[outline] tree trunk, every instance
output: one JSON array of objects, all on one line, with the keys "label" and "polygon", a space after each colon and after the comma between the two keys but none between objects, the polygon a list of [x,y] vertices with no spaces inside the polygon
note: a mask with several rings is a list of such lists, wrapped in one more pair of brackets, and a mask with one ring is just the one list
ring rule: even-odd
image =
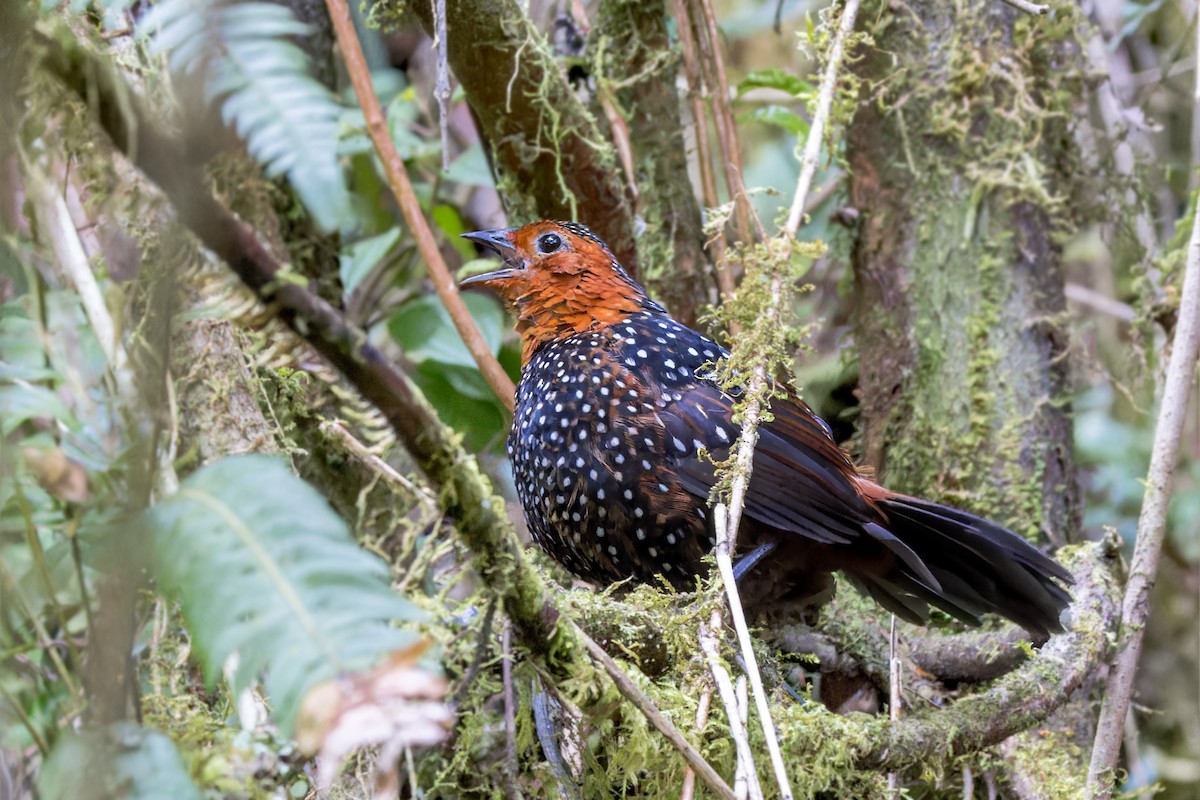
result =
[{"label": "tree trunk", "polygon": [[850,199],[862,216],[853,254],[862,405],[862,443],[866,462],[878,468],[889,487],[962,506],[1002,522],[1031,538],[1046,537],[1058,544],[1077,538],[1079,512],[1067,378],[1064,286],[1059,241],[1072,225],[1063,198],[1067,166],[1075,153],[1067,125],[1078,99],[1078,54],[1070,45],[1074,22],[1070,14],[1056,22],[1021,14],[1007,5],[979,0],[961,5],[928,2],[863,9],[862,19],[875,20],[875,44],[856,65],[865,92],[848,132],[847,152],[851,167]]},{"label": "tree trunk", "polygon": [[689,176],[680,98],[676,87],[678,57],[671,54],[665,3],[660,0],[605,0],[600,6],[596,25],[611,42],[606,48],[604,65],[612,69],[607,78],[617,84],[616,98],[627,119],[638,196],[637,213],[646,226],[637,239],[641,278],[656,298],[664,302],[678,320],[695,327],[700,312],[716,297],[712,269],[702,248],[704,240],[700,208]]}]

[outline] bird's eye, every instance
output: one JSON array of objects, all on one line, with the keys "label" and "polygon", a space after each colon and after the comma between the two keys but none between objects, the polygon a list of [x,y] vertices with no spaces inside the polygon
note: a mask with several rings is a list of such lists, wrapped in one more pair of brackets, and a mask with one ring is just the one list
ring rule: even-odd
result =
[{"label": "bird's eye", "polygon": [[538,251],[544,254],[552,253],[558,250],[562,245],[562,239],[557,234],[551,233],[540,236],[537,241]]}]

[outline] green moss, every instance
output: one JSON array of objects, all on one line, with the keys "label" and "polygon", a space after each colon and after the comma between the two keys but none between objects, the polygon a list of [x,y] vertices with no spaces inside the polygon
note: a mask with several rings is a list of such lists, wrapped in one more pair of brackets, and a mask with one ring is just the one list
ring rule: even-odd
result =
[{"label": "green moss", "polygon": [[1025,237],[1034,229],[1052,239],[1071,227],[1059,172],[1067,121],[1077,103],[1080,76],[1068,70],[1046,68],[1079,34],[1081,19],[1071,10],[1053,20],[1020,19],[1011,29],[992,17],[1005,14],[985,5],[957,6],[922,11],[923,26],[895,19],[878,39],[889,52],[929,52],[929,59],[912,61],[874,88],[884,114],[907,142],[923,145],[906,149],[905,198],[913,213],[912,249],[906,253],[909,319],[889,318],[887,330],[872,330],[872,338],[908,343],[910,370],[891,379],[905,386],[874,441],[886,443],[885,478],[890,487],[962,506],[1008,524],[1031,538],[1064,520],[1045,516],[1057,507],[1046,502],[1051,480],[1043,445],[1052,418],[1063,414],[1066,388],[1041,342],[1060,337],[1063,320],[1045,316],[1031,335],[1032,321],[1021,316],[1042,304],[1038,280],[1020,271],[1042,267],[1019,266]]}]

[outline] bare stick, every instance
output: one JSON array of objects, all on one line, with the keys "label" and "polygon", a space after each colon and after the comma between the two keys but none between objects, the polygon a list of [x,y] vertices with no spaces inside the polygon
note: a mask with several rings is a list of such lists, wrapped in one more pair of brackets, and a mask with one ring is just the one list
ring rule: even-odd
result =
[{"label": "bare stick", "polygon": [[1149,594],[1155,582],[1165,534],[1166,519],[1175,466],[1187,411],[1188,400],[1200,346],[1200,214],[1196,215],[1188,248],[1179,314],[1167,371],[1130,572],[1122,606],[1122,637],[1109,674],[1108,690],[1101,708],[1088,776],[1088,797],[1111,797],[1114,775],[1149,611]]},{"label": "bare stick", "polygon": [[[706,208],[715,209],[719,203],[709,141],[708,116],[704,99],[709,95],[699,65],[699,57],[685,0],[670,0],[681,47],[694,127],[697,158],[703,201]],[[721,297],[727,299],[733,296],[736,289],[731,268],[723,259],[726,244],[722,231],[709,244],[716,270],[715,275]],[[737,335],[736,326],[730,324],[730,335]]]},{"label": "bare stick", "polygon": [[791,207],[783,231],[788,238],[794,238],[801,224],[808,196],[815,174],[825,127],[829,118],[839,70],[844,56],[844,41],[854,27],[860,0],[847,0],[837,32],[832,43],[819,90],[816,108],[801,157],[801,169]]},{"label": "bare stick", "polygon": [[[889,642],[889,718],[892,723],[900,722],[901,692],[901,663],[897,651],[898,640],[897,636],[896,617],[892,613],[891,620]],[[887,779],[889,798],[899,798],[899,777],[897,772],[893,770],[887,774]]]},{"label": "bare stick", "polygon": [[437,507],[437,498],[424,487],[412,481],[398,472],[389,464],[373,452],[350,432],[341,420],[327,420],[318,425],[321,432],[334,438],[351,454],[380,476],[394,488],[398,488],[420,501],[432,506]]},{"label": "bare stick", "polygon": [[[696,733],[702,732],[706,726],[712,695],[712,689],[711,685],[706,685],[702,693],[698,704],[696,718]],[[685,773],[680,800],[693,800],[695,791],[695,772],[689,766]]]},{"label": "bare stick", "polygon": [[433,234],[423,214],[404,165],[390,137],[385,116],[371,82],[370,73],[354,27],[346,0],[325,0],[348,73],[364,114],[368,132],[384,166],[390,186],[438,293],[465,344],[492,389],[509,410],[513,409],[515,387],[494,356],[462,300],[454,280],[440,252]]},{"label": "bare stick", "polygon": [[518,766],[515,720],[515,710],[516,704],[512,674],[511,625],[505,624],[501,638],[502,658],[502,675],[504,710],[505,740],[505,762],[502,769],[506,794],[509,800],[515,800],[521,797],[516,781]]},{"label": "bare stick", "polygon": [[695,772],[718,797],[735,800],[733,791],[701,754],[687,741],[671,721],[665,717],[653,702],[624,672],[608,654],[575,623],[563,616],[562,621],[569,621],[576,635],[589,654],[608,674],[621,694],[636,707],[646,718],[680,753]]},{"label": "bare stick", "polygon": [[447,49],[446,12],[446,0],[434,0],[433,6],[434,16],[434,44],[436,55],[436,76],[434,93],[438,106],[442,169],[446,172],[449,168],[449,102],[451,95]]},{"label": "bare stick", "polygon": [[[749,702],[746,675],[740,675],[735,682],[735,695],[738,713],[739,729],[744,732],[748,730],[749,718]],[[753,764],[749,764],[739,761],[736,769],[734,790],[740,800],[748,798],[750,790],[750,776],[753,772]]]},{"label": "bare stick", "polygon": [[784,798],[790,798],[792,794],[777,735],[766,696],[734,575],[732,561],[732,541],[729,535],[727,510],[723,503],[714,507],[714,524],[716,540],[715,555],[719,571],[725,588],[740,649],[751,684],[757,711],[759,716],[776,780]]},{"label": "bare stick", "polygon": [[[714,509],[714,521],[718,544],[716,549],[718,565],[724,582],[747,669],[749,673],[775,776],[783,798],[790,798],[792,794],[765,696],[732,572],[731,555],[736,550],[736,539],[749,482],[762,407],[761,397],[768,378],[764,365],[754,366],[751,372],[730,493],[729,505],[718,504]],[[822,78],[817,107],[805,145],[800,175],[791,213],[783,230],[783,247],[790,249],[798,229],[815,171],[825,124],[829,118],[839,69],[843,59],[845,39],[853,29],[860,0],[847,0]],[[777,272],[772,278],[770,300],[764,315],[764,324],[779,324],[785,277]]]},{"label": "bare stick", "polygon": [[[829,117],[839,68],[844,54],[844,40],[853,28],[860,0],[847,0],[820,86],[817,108],[805,143],[796,193],[783,232],[787,248],[798,231],[815,170],[824,128]],[[730,495],[728,522],[732,550],[735,545],[750,475],[754,448],[757,440],[757,428],[762,410],[760,398],[767,379],[764,367],[758,366],[752,372],[747,393],[747,402],[743,414],[743,423]],[[770,301],[764,313],[764,324],[778,325],[784,277],[779,273],[772,278]]]},{"label": "bare stick", "polygon": [[[733,683],[720,657],[716,638],[702,622],[699,628],[699,642],[704,652],[720,698],[725,708],[738,759],[738,771],[744,771],[750,795],[755,798],[762,798],[762,791],[753,760],[753,753],[750,747],[745,726],[742,725]],[[715,625],[720,625],[720,616],[715,612],[711,621]]]},{"label": "bare stick", "polygon": [[699,0],[692,6],[699,8],[702,17],[696,20],[697,40],[703,50],[707,40],[708,51],[705,63],[712,67],[711,94],[715,127],[722,153],[728,191],[735,204],[738,238],[749,242],[751,233],[750,226],[751,221],[759,238],[765,240],[766,234],[747,196],[743,179],[743,171],[736,128],[729,102],[729,89],[723,59],[720,55],[720,43],[718,26],[711,0]]}]

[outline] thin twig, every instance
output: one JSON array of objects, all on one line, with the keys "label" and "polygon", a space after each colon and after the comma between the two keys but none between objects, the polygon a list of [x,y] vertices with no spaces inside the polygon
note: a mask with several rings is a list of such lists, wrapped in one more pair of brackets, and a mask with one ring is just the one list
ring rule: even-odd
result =
[{"label": "thin twig", "polygon": [[43,758],[49,755],[50,747],[24,709],[23,704],[17,700],[1,682],[0,685],[0,694],[7,702],[30,736]]},{"label": "thin twig", "polygon": [[[764,366],[760,364],[751,370],[728,507],[718,504],[714,509],[714,521],[718,539],[717,558],[747,669],[749,673],[777,784],[783,797],[790,798],[792,793],[758,670],[732,572],[731,554],[736,551],[736,538],[752,467],[753,455],[762,408],[761,396],[768,377]],[[807,138],[801,163],[801,171],[791,213],[783,230],[783,247],[790,249],[797,232],[815,172],[825,125],[830,115],[838,74],[843,58],[845,40],[853,28],[860,0],[847,0],[838,29],[833,41],[819,91],[817,107]],[[771,297],[764,315],[765,324],[778,324],[781,312],[784,276],[778,272],[771,279]]]},{"label": "thin twig", "polygon": [[729,102],[729,89],[723,59],[720,55],[719,31],[713,6],[711,0],[699,0],[698,5],[703,18],[695,21],[698,41],[703,49],[706,40],[709,49],[704,64],[711,66],[713,74],[711,98],[718,141],[722,151],[727,186],[730,197],[734,200],[739,240],[749,241],[751,236],[750,223],[754,225],[755,231],[760,239],[766,239],[765,230],[749,202],[743,179],[743,171],[736,128]]},{"label": "thin twig", "polygon": [[723,504],[717,504],[714,509],[714,522],[716,541],[715,556],[728,599],[735,630],[747,673],[750,679],[756,705],[776,780],[780,788],[782,797],[787,798],[793,796],[766,695],[733,571],[732,558],[732,541],[729,535],[727,511]]},{"label": "thin twig", "polygon": [[1145,627],[1150,608],[1149,595],[1156,578],[1163,544],[1174,470],[1187,413],[1188,400],[1200,348],[1200,216],[1195,217],[1188,249],[1178,320],[1167,371],[1130,572],[1122,606],[1122,637],[1109,675],[1108,690],[1101,708],[1088,776],[1088,797],[1110,797],[1127,712],[1143,643]]},{"label": "thin twig", "polygon": [[515,721],[515,709],[516,705],[512,675],[511,625],[505,623],[501,639],[502,661],[501,659],[504,706],[505,746],[505,762],[502,766],[506,795],[511,800],[516,800],[521,797],[516,781],[518,763]]},{"label": "thin twig", "polygon": [[[801,172],[791,214],[783,231],[784,247],[790,248],[798,228],[814,173],[824,127],[829,116],[839,68],[842,60],[844,40],[853,27],[860,0],[847,0],[821,83],[817,108],[805,146]],[[759,364],[752,369],[748,387],[728,507],[718,505],[714,510],[715,529],[728,531],[728,553],[735,552],[737,535],[751,473],[758,426],[762,411],[761,397],[768,378],[764,365]],[[786,797],[791,795],[786,776],[776,763],[776,745],[764,698],[756,686],[755,694],[780,788]],[[770,302],[763,315],[765,324],[778,325],[785,277],[778,273],[772,277]],[[724,580],[734,612],[736,628],[741,613],[731,572],[726,576],[723,569]],[[748,669],[753,662],[747,659]]]},{"label": "thin twig", "polygon": [[807,199],[816,170],[825,127],[829,118],[836,87],[838,75],[844,55],[844,41],[854,28],[860,0],[847,0],[837,32],[832,43],[819,90],[816,109],[805,143],[801,159],[801,168],[793,200],[783,232],[789,238],[794,238],[801,224]]},{"label": "thin twig", "polygon": [[[896,616],[892,613],[889,640],[889,718],[892,723],[899,723],[901,716],[901,662],[897,651],[898,640],[897,633]],[[887,773],[887,781],[889,797],[894,798],[899,798],[899,777],[897,772],[893,770]]]},{"label": "thin twig", "polygon": [[[737,772],[745,775],[751,795],[756,798],[762,798],[762,791],[753,760],[753,753],[748,740],[746,727],[742,724],[737,702],[735,689],[729,674],[721,660],[715,635],[709,631],[708,627],[701,623],[699,627],[699,642],[706,658],[717,689],[717,693],[725,708],[731,734],[734,740],[738,763]],[[715,613],[711,621],[714,626],[721,624],[719,615]]]},{"label": "thin twig", "polygon": [[434,46],[436,53],[436,76],[434,94],[438,104],[442,167],[443,171],[449,170],[449,103],[451,92],[447,51],[446,8],[446,0],[433,0],[434,20]]},{"label": "thin twig", "polygon": [[924,707],[910,711],[901,722],[889,724],[885,734],[854,756],[855,767],[904,772],[917,768],[928,768],[932,762],[982,750],[1036,725],[1070,701],[1073,694],[1092,680],[1110,648],[1109,641],[1119,615],[1116,581],[1112,572],[1114,543],[1107,541],[1075,545],[1057,553],[1078,581],[1072,586],[1073,601],[1069,612],[1074,624],[1064,633],[1052,637],[1037,653],[1018,669],[1000,678],[985,692],[967,696],[945,707]]},{"label": "thin twig", "polygon": [[649,697],[639,689],[610,656],[573,621],[569,621],[577,636],[589,654],[608,674],[621,694],[637,708],[655,728],[660,731],[685,759],[689,765],[717,796],[731,800],[736,800],[733,791],[708,762],[683,736],[671,721],[665,717]]},{"label": "thin twig", "polygon": [[478,641],[473,659],[451,698],[448,704],[453,707],[458,707],[466,697],[468,691],[477,676],[481,666],[492,644],[492,627],[497,606],[497,599],[494,595],[489,601],[480,625]]},{"label": "thin twig", "polygon": [[[815,170],[825,125],[829,117],[839,69],[843,57],[844,41],[853,28],[860,0],[847,0],[838,30],[835,36],[820,87],[817,106],[805,144],[795,197],[782,233],[787,247],[798,231]],[[731,488],[728,512],[728,526],[732,548],[736,547],[737,535],[748,485],[762,406],[760,397],[767,380],[765,369],[760,365],[753,369],[747,389],[747,402],[743,412],[743,423]],[[764,325],[778,325],[784,277],[778,273],[772,277],[769,303],[763,314]]]},{"label": "thin twig", "polygon": [[1135,310],[1129,305],[1109,297],[1091,288],[1068,281],[1064,286],[1066,299],[1090,309],[1127,323],[1133,322],[1136,316]]},{"label": "thin twig", "polygon": [[[699,173],[704,206],[709,209],[715,209],[719,203],[710,147],[707,110],[704,100],[709,94],[700,69],[696,42],[689,19],[689,13],[683,0],[671,0],[672,13],[676,21],[676,29],[680,40],[692,114]],[[722,230],[711,243],[713,262],[716,266],[716,281],[722,298],[727,299],[733,296],[736,289],[731,266],[722,259],[726,244]],[[735,326],[731,325],[730,333],[736,335]]]},{"label": "thin twig", "polygon": [[392,191],[418,247],[438,294],[477,365],[493,390],[509,410],[513,409],[515,386],[495,357],[464,304],[414,192],[404,164],[391,139],[385,116],[372,84],[369,69],[353,24],[346,0],[325,0],[347,70],[363,111],[368,132],[382,161]]},{"label": "thin twig", "polygon": [[376,454],[371,452],[369,448],[352,434],[340,420],[326,420],[319,425],[319,431],[334,438],[351,454],[393,486],[413,496],[419,501],[437,507],[437,498],[424,487],[420,486],[398,472],[390,465]]},{"label": "thin twig", "polygon": [[1045,15],[1050,9],[1049,5],[1038,4],[1030,2],[1027,0],[1002,0],[1007,4],[1022,11],[1037,16]]},{"label": "thin twig", "polygon": [[[542,676],[537,675],[531,685],[531,710],[534,718],[535,732],[551,772],[558,784],[558,795],[564,800],[581,800],[577,781],[568,765],[562,749],[566,734],[568,722],[560,696],[551,697],[550,691],[557,690],[553,684],[546,685]],[[577,724],[578,718],[568,721],[572,724]]]},{"label": "thin twig", "polygon": [[[748,732],[749,714],[748,683],[745,674],[738,676],[735,685],[735,698],[737,706],[739,730]],[[754,772],[754,764],[738,761],[736,772],[734,790],[740,800],[746,800],[750,792],[750,777]]]},{"label": "thin twig", "polygon": [[[712,689],[711,685],[706,685],[701,695],[697,708],[695,728],[697,733],[702,732],[706,726],[712,695]],[[680,800],[693,800],[695,792],[695,773],[689,765],[685,773]]]}]

